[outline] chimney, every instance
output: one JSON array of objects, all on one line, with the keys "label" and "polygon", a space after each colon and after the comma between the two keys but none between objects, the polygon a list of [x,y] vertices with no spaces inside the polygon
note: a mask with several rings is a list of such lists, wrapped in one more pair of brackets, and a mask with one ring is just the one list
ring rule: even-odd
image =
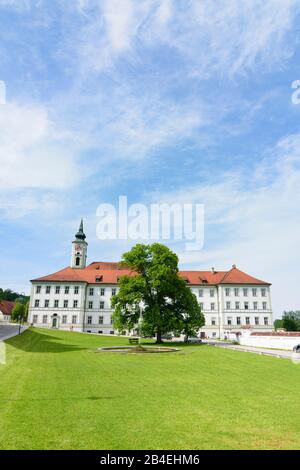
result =
[{"label": "chimney", "polygon": [[213,267],[212,266],[211,270],[214,275],[215,272],[215,268]]},{"label": "chimney", "polygon": [[232,267],[234,269],[236,269],[236,264],[233,264]]}]

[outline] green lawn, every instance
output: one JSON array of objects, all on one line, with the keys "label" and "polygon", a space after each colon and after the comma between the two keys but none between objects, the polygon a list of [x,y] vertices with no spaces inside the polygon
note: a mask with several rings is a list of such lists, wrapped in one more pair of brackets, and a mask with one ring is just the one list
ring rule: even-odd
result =
[{"label": "green lawn", "polygon": [[7,341],[7,365],[0,365],[0,449],[209,449],[300,448],[300,367],[287,360],[198,345],[183,346],[178,353],[141,355],[94,352],[99,346],[128,344],[124,338],[98,336],[39,329],[33,329]]}]

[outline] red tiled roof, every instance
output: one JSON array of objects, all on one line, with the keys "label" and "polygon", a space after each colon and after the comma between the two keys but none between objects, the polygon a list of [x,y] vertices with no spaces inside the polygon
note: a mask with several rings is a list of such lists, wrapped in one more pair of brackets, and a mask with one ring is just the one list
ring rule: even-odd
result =
[{"label": "red tiled roof", "polygon": [[0,301],[0,313],[1,311],[3,315],[11,315],[13,309],[15,305],[15,302],[11,301],[4,300]]},{"label": "red tiled roof", "polygon": [[187,280],[189,284],[200,284],[207,285],[205,284],[213,285],[220,284],[226,272],[222,271],[223,272],[201,271],[180,271],[179,273],[183,278]]},{"label": "red tiled roof", "polygon": [[223,284],[246,284],[269,285],[269,283],[258,279],[251,276],[245,273],[234,266],[233,265],[232,269],[227,272],[223,278],[221,282]]},{"label": "red tiled roof", "polygon": [[[91,284],[96,284],[98,278],[98,282],[104,284],[116,284],[121,276],[128,275],[136,275],[131,269],[121,267],[119,263],[107,262],[95,262],[83,269],[76,269],[69,267],[63,269],[55,273],[42,277],[33,280],[33,282],[53,282],[57,281],[84,282]],[[263,285],[270,285],[270,284],[255,278],[241,271],[234,266],[231,270],[227,271],[180,271],[179,275],[183,277],[189,284],[196,285],[240,284]]]}]

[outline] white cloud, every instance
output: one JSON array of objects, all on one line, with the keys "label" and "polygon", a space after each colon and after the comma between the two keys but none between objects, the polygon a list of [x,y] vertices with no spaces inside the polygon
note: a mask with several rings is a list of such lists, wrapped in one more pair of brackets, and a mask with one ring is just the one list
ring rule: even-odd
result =
[{"label": "white cloud", "polygon": [[130,48],[131,40],[131,35],[134,35],[134,8],[132,2],[129,0],[105,0],[103,3],[103,15],[106,26],[106,30],[108,38],[108,41],[113,51],[120,52]]},{"label": "white cloud", "polygon": [[267,67],[289,56],[292,52],[286,41],[286,34],[291,30],[295,17],[295,13],[300,9],[295,0],[288,0],[284,2],[277,0],[267,0],[263,2],[259,0],[247,0],[242,3],[238,0],[225,1],[221,0],[214,2],[205,0],[201,2],[192,2],[191,7],[184,12],[180,11],[175,20],[175,26],[165,32],[165,41],[186,56],[190,62],[190,68],[195,73],[204,76],[219,73],[229,75],[239,72],[244,72],[258,64]]},{"label": "white cloud", "polygon": [[22,10],[23,9],[25,8],[26,9],[30,8],[30,0],[0,0],[0,7],[4,8],[7,7],[11,7]]},{"label": "white cloud", "polygon": [[82,60],[86,65],[99,71],[112,66],[122,53],[129,58],[135,57],[140,60],[139,51],[141,44],[145,47],[166,47],[180,54],[186,66],[182,70],[205,78],[214,74],[232,75],[250,70],[256,65],[269,67],[291,56],[296,46],[294,39],[287,46],[287,36],[291,31],[299,10],[299,3],[295,0],[265,0],[246,0],[242,3],[238,0],[218,0],[213,2],[209,0],[193,0],[189,2],[177,0],[107,0],[98,2],[93,0],[80,0],[81,10],[86,14],[90,11],[89,22],[84,26],[80,50]]},{"label": "white cloud", "polygon": [[[15,103],[9,103],[0,107],[0,163],[1,167],[0,178],[0,188],[63,188],[70,187],[79,182],[80,173],[78,166],[72,154],[72,136],[56,128],[43,107],[36,105],[22,105]],[[69,148],[65,147],[68,141]]]},{"label": "white cloud", "polygon": [[133,52],[134,42],[139,33],[139,29],[141,25],[146,19],[151,8],[151,2],[144,0],[137,2],[130,0],[109,0],[97,1],[91,0],[78,3],[81,12],[87,19],[80,32],[79,45],[78,49],[82,68],[88,70],[93,69],[97,71],[102,71],[112,66],[114,62],[121,54]]},{"label": "white cloud", "polygon": [[229,269],[234,262],[242,269],[273,284],[274,313],[279,316],[284,309],[299,309],[299,266],[300,262],[299,247],[300,219],[299,215],[300,197],[300,134],[284,137],[269,153],[267,157],[258,163],[257,172],[239,171],[212,177],[203,185],[185,188],[178,192],[152,195],[153,200],[163,202],[188,202],[192,201],[205,204],[206,224],[206,241],[202,252],[188,252],[180,250],[180,261],[187,267],[209,268],[213,266],[217,269]]},{"label": "white cloud", "polygon": [[18,190],[16,188],[12,189],[0,189],[0,206],[2,219],[4,218],[13,220],[25,217],[31,214],[37,215],[40,224],[43,219],[43,224],[47,218],[55,219],[62,216],[65,208],[63,194],[46,191],[27,189]]},{"label": "white cloud", "polygon": [[13,219],[23,217],[31,213],[37,213],[40,219],[46,215],[50,217],[62,213],[67,203],[66,192],[77,186],[87,174],[88,166],[83,167],[79,159],[79,153],[82,148],[78,138],[69,131],[62,128],[61,125],[52,121],[47,110],[42,106],[34,104],[22,104],[10,102],[0,107],[0,207],[2,217]]},{"label": "white cloud", "polygon": [[107,125],[104,129],[106,136],[108,136],[109,144],[115,155],[119,158],[124,158],[139,159],[148,155],[159,147],[176,143],[178,144],[181,140],[190,136],[204,124],[206,118],[202,115],[201,111],[192,106],[178,104],[176,105],[166,101],[160,100],[158,96],[151,95],[143,98],[137,98],[133,96],[129,96],[121,101],[114,109],[115,117],[112,121],[108,120]]}]

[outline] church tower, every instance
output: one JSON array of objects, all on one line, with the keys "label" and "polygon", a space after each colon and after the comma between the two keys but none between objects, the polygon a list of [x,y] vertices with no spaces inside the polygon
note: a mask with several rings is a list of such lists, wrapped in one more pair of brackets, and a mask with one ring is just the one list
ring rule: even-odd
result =
[{"label": "church tower", "polygon": [[75,239],[72,243],[72,248],[71,267],[73,268],[82,269],[86,267],[87,252],[87,248],[88,244],[85,240],[86,239],[86,235],[84,234],[83,225],[83,221],[81,218],[81,221],[79,229],[76,235],[75,234]]}]

